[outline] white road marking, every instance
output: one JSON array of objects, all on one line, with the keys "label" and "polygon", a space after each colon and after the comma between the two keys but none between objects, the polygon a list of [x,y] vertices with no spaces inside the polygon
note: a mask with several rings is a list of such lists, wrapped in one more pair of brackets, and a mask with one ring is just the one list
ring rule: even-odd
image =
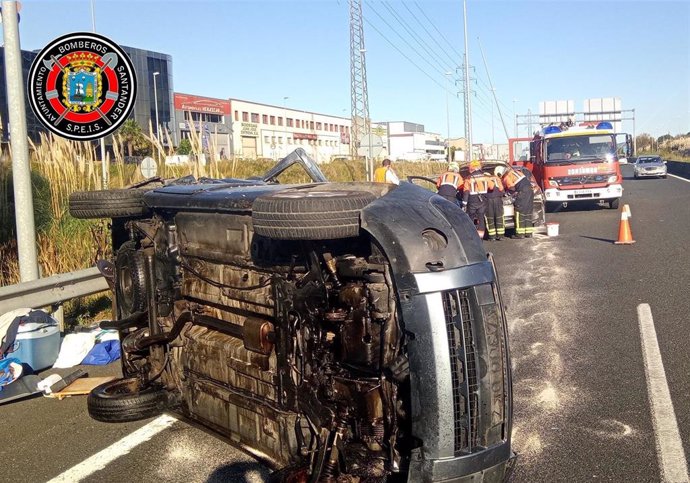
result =
[{"label": "white road marking", "polygon": [[667,175],[675,178],[686,182],[690,182],[690,179],[687,179],[673,174],[667,173]]},{"label": "white road marking", "polygon": [[49,481],[48,483],[69,483],[81,481],[95,472],[103,469],[109,464],[118,458],[128,453],[134,448],[140,444],[147,441],[160,432],[166,429],[178,420],[170,415],[162,415],[151,422],[108,447],[83,461]]},{"label": "white road marking", "polygon": [[651,311],[649,304],[641,304],[637,307],[648,391],[656,442],[662,482],[675,483],[689,482],[687,465],[678,429],[677,422],[661,356]]}]

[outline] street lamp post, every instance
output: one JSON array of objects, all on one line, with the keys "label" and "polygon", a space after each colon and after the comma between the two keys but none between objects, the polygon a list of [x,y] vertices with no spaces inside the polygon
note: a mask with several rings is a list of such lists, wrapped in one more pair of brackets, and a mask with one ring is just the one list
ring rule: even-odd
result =
[{"label": "street lamp post", "polygon": [[[449,104],[449,98],[448,89],[446,89],[446,106],[447,128],[447,138],[446,142],[447,150],[447,160],[449,164],[451,161],[451,157],[450,134],[450,127]],[[446,72],[445,75],[450,83],[450,77],[452,74],[452,72]]]},{"label": "street lamp post", "polygon": [[515,123],[514,131],[514,135],[517,139],[518,121],[516,110],[516,104],[518,101],[518,99],[513,99],[513,112]]},{"label": "street lamp post", "polygon": [[289,96],[284,96],[283,99],[283,123],[284,137],[285,155],[287,155],[287,149],[288,151],[287,142],[288,134],[287,127],[286,106],[286,102],[289,98]]},{"label": "street lamp post", "polygon": [[159,123],[158,105],[157,96],[157,81],[156,77],[161,73],[157,71],[153,73],[154,98],[155,109],[156,131],[156,137],[158,145],[157,147],[158,155],[158,160],[160,163],[160,146]]}]

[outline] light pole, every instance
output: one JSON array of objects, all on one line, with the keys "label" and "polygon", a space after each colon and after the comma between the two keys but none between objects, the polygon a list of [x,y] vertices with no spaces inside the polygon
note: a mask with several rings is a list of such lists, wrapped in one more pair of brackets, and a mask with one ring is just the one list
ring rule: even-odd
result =
[{"label": "light pole", "polygon": [[[450,134],[450,127],[449,104],[449,98],[448,89],[446,89],[446,106],[447,128],[447,138],[446,142],[447,150],[447,160],[449,164],[451,161],[451,157]],[[452,72],[446,72],[445,74],[450,84],[450,77],[452,74]]]},{"label": "light pole", "polygon": [[157,148],[158,156],[158,160],[160,163],[160,147],[159,124],[158,104],[157,97],[157,81],[156,77],[161,73],[157,71],[153,73],[154,98],[155,109],[156,131],[156,137],[158,145]]},{"label": "light pole", "polygon": [[518,127],[518,120],[516,110],[516,104],[518,101],[519,100],[514,98],[512,102],[513,102],[513,112],[515,123],[514,131],[514,135],[516,138],[518,137],[517,133]]},{"label": "light pole", "polygon": [[287,142],[287,135],[288,137],[287,127],[286,106],[286,102],[289,98],[289,96],[284,96],[283,99],[283,119],[284,137],[285,153],[287,156],[287,149],[288,151]]}]

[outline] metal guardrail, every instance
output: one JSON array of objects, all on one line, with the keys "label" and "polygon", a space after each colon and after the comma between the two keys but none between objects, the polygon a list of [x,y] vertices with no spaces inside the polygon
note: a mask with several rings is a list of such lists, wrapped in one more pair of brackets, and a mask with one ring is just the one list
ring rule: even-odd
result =
[{"label": "metal guardrail", "polygon": [[96,267],[57,275],[32,281],[4,287],[0,287],[0,314],[19,308],[38,308],[60,304],[71,299],[101,292],[109,289],[108,284]]}]

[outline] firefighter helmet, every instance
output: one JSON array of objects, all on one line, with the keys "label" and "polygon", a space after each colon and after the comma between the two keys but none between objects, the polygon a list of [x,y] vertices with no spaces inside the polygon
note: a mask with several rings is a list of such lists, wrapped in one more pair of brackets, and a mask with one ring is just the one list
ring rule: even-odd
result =
[{"label": "firefighter helmet", "polygon": [[459,170],[459,164],[456,162],[451,162],[450,164],[449,162],[448,169],[449,171],[458,172]]},{"label": "firefighter helmet", "polygon": [[499,164],[494,170],[494,175],[498,177],[502,177],[506,170],[505,166],[500,166]]},{"label": "firefighter helmet", "polygon": [[469,163],[469,168],[470,172],[474,171],[482,169],[481,168],[481,162],[477,160],[474,160]]}]

